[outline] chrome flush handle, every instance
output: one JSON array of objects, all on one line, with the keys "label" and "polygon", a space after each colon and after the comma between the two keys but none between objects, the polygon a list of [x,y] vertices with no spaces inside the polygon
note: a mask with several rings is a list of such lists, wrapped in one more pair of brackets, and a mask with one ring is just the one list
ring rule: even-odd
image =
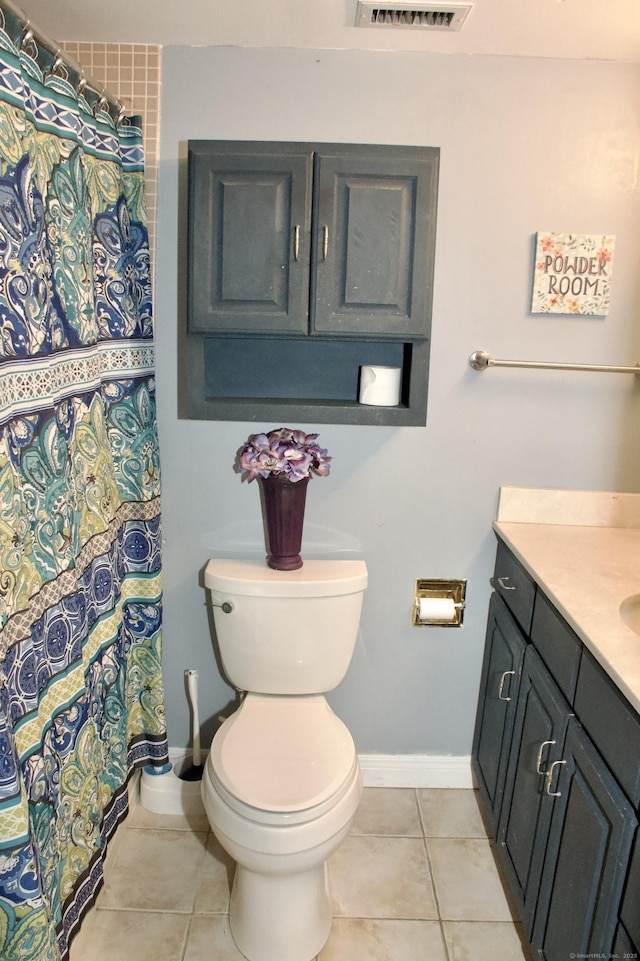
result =
[{"label": "chrome flush handle", "polygon": [[233,604],[230,602],[224,601],[226,602],[218,602],[212,601],[212,606],[215,607],[221,608],[224,613],[228,614],[233,612],[234,608]]}]

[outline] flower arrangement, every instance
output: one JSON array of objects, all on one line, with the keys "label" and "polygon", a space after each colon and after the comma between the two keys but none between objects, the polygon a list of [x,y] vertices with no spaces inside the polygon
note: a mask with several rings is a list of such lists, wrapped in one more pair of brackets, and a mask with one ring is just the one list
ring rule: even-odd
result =
[{"label": "flower arrangement", "polygon": [[258,477],[283,476],[294,483],[310,477],[312,472],[322,476],[329,475],[331,458],[326,449],[321,448],[316,441],[318,434],[307,434],[303,431],[282,427],[268,432],[253,435],[241,449],[239,453],[240,471],[249,483]]}]

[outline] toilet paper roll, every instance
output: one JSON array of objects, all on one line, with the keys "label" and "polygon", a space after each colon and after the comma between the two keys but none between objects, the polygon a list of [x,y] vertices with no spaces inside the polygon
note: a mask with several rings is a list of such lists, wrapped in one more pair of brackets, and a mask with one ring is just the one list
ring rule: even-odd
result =
[{"label": "toilet paper roll", "polygon": [[420,620],[433,620],[452,621],[456,619],[457,612],[453,598],[429,597],[421,597],[419,600],[419,608],[418,612]]},{"label": "toilet paper roll", "polygon": [[360,369],[359,403],[374,406],[397,406],[400,401],[401,375],[402,371],[400,367],[364,365]]}]

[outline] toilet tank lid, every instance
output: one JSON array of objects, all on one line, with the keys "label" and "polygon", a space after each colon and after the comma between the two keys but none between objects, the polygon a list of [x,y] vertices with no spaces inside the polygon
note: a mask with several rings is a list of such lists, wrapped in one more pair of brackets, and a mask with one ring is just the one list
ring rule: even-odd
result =
[{"label": "toilet tank lid", "polygon": [[213,558],[207,563],[204,575],[205,585],[209,590],[238,595],[294,597],[333,596],[364,591],[369,577],[364,560],[307,560],[297,571],[277,571],[268,567],[264,561]]}]

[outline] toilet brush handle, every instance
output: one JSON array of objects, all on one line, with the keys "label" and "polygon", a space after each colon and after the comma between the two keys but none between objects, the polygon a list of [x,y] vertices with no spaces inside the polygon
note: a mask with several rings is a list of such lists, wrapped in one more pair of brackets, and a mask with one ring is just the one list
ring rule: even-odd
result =
[{"label": "toilet brush handle", "polygon": [[201,767],[201,762],[200,730],[199,725],[198,698],[198,672],[195,670],[187,670],[187,686],[192,715],[192,740],[193,762],[194,767]]}]

